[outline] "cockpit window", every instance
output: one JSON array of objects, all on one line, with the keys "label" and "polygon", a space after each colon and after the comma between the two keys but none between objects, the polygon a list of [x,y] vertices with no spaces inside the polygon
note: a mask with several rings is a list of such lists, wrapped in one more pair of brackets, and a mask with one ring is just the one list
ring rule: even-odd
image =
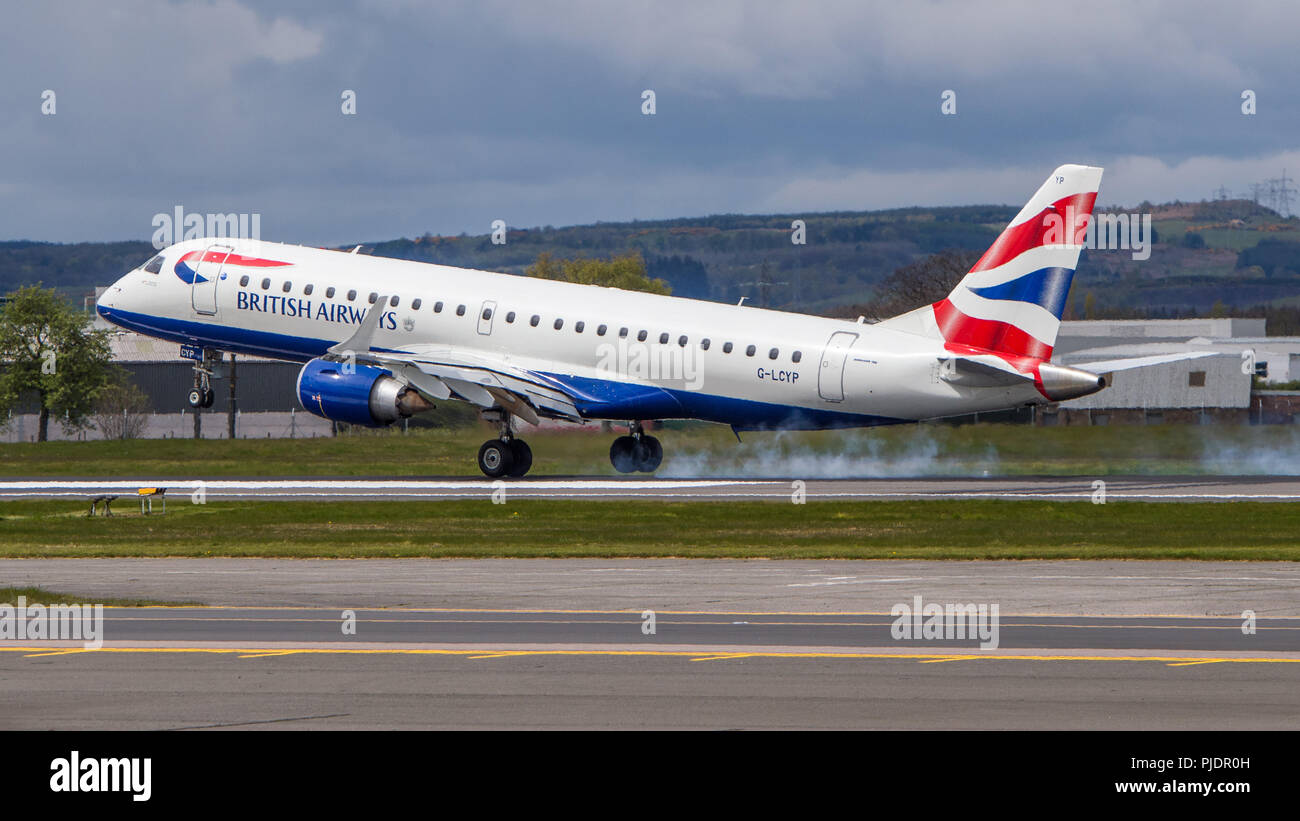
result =
[{"label": "cockpit window", "polygon": [[144,266],[144,271],[153,274],[158,274],[160,271],[164,261],[163,255],[157,255]]}]

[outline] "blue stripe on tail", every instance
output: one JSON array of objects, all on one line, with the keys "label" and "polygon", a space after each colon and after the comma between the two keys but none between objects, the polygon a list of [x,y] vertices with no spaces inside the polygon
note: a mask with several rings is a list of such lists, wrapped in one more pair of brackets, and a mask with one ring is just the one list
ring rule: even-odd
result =
[{"label": "blue stripe on tail", "polygon": [[1062,314],[1068,293],[1074,270],[1062,267],[1050,267],[1037,270],[999,285],[983,287],[970,287],[971,292],[986,299],[1025,302],[1036,304],[1046,309],[1059,319]]}]

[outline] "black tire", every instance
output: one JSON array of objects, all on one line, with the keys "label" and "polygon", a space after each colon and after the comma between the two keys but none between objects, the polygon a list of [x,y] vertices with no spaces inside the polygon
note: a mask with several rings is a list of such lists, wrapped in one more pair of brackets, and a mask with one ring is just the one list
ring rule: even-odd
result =
[{"label": "black tire", "polygon": [[523,439],[512,439],[509,444],[513,459],[513,463],[508,475],[513,478],[520,478],[527,474],[531,466],[533,458],[531,449]]},{"label": "black tire", "polygon": [[642,457],[638,463],[638,471],[650,473],[654,472],[661,464],[663,457],[663,447],[657,438],[643,435],[640,441],[641,447],[638,454]]},{"label": "black tire", "polygon": [[211,389],[206,391],[203,402],[203,408],[211,408],[215,402],[215,391]]},{"label": "black tire", "polygon": [[204,407],[205,396],[204,392],[196,388],[190,391],[188,395],[188,402],[191,407],[196,409]]},{"label": "black tire", "polygon": [[498,478],[508,474],[513,466],[513,453],[509,443],[498,440],[489,440],[482,445],[478,454],[478,466],[485,476],[492,478]]},{"label": "black tire", "polygon": [[610,460],[615,470],[621,473],[629,473],[637,471],[637,440],[631,436],[623,436],[615,439],[610,448]]}]

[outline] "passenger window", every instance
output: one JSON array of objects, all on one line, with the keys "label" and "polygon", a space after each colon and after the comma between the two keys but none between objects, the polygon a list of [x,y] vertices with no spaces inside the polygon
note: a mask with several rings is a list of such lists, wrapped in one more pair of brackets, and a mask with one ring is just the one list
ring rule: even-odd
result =
[{"label": "passenger window", "polygon": [[463,316],[466,311],[466,306],[463,304],[458,305],[456,312],[457,316]]},{"label": "passenger window", "polygon": [[439,313],[442,311],[444,303],[441,301],[436,301],[434,308],[434,312]]},{"label": "passenger window", "polygon": [[709,338],[705,338],[701,340],[701,348],[706,351],[710,348],[711,342]]},{"label": "passenger window", "polygon": [[164,260],[163,255],[157,255],[144,266],[145,271],[152,274],[158,274],[160,271]]},{"label": "passenger window", "polygon": [[688,343],[688,339],[686,335],[679,336],[678,342],[679,346],[685,347]]},{"label": "passenger window", "polygon": [[391,297],[391,298],[389,303],[390,307],[397,307],[400,301],[400,297],[395,295]]},{"label": "passenger window", "polygon": [[800,363],[802,355],[801,352],[796,350],[792,355],[792,363]]},{"label": "passenger window", "polygon": [[418,311],[422,304],[422,298],[417,298],[412,301],[411,306],[411,311]]},{"label": "passenger window", "polygon": [[755,355],[756,351],[756,345],[748,345],[746,351],[746,355],[751,357]]},{"label": "passenger window", "polygon": [[250,278],[248,275],[243,275],[240,280],[239,283],[241,287],[245,287],[249,284]]},{"label": "passenger window", "polygon": [[621,327],[619,333],[619,338],[625,338],[628,336],[629,330],[627,327]]},{"label": "passenger window", "polygon": [[285,281],[282,286],[282,292],[286,293],[290,292],[293,284],[289,281]]},{"label": "passenger window", "polygon": [[727,341],[724,345],[723,352],[729,354],[733,349],[733,343]]},{"label": "passenger window", "polygon": [[368,304],[374,304],[377,300],[378,294],[375,292],[371,292],[368,297]]},{"label": "passenger window", "polygon": [[264,290],[268,290],[270,286],[271,280],[268,278],[264,278],[261,283],[261,288]]},{"label": "passenger window", "polygon": [[583,333],[585,328],[585,321],[578,321],[575,325],[575,332],[579,334]]},{"label": "passenger window", "polygon": [[607,325],[602,324],[597,327],[597,336],[604,336],[607,331]]},{"label": "passenger window", "polygon": [[357,294],[357,290],[349,290],[346,297],[348,301],[354,301]]},{"label": "passenger window", "polygon": [[540,320],[540,315],[533,315],[530,319],[530,325],[533,327],[538,327]]},{"label": "passenger window", "polygon": [[492,308],[484,308],[482,312],[482,319],[486,321],[491,319],[492,315]]},{"label": "passenger window", "polygon": [[554,321],[553,326],[555,330],[560,330],[563,325],[563,319],[558,318]]},{"label": "passenger window", "polygon": [[660,334],[659,341],[660,344],[667,344],[669,339],[669,334],[665,332]]},{"label": "passenger window", "polygon": [[514,323],[516,316],[516,314],[513,310],[506,315],[506,323]]},{"label": "passenger window", "polygon": [[314,289],[314,285],[309,283],[309,284],[305,285],[303,291],[304,295],[308,295],[308,296],[312,294]]},{"label": "passenger window", "polygon": [[326,292],[326,298],[333,298],[335,294],[336,290],[334,286],[328,286]]},{"label": "passenger window", "polygon": [[649,333],[645,330],[638,331],[637,340],[643,342],[647,339]]}]

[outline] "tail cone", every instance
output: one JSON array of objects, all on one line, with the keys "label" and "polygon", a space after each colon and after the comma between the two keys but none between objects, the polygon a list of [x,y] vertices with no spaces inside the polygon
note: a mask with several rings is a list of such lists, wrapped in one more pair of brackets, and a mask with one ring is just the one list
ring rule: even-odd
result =
[{"label": "tail cone", "polygon": [[1062,401],[1086,396],[1101,390],[1107,386],[1108,382],[1106,375],[1101,375],[1078,369],[1059,365],[1043,364],[1038,369],[1042,393],[1052,401]]}]

